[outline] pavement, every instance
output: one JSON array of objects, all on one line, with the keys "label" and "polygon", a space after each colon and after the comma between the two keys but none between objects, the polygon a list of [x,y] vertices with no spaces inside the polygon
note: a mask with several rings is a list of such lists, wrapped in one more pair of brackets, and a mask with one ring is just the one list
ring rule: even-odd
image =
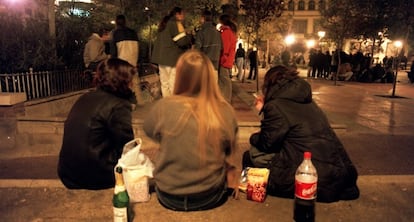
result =
[{"label": "pavement", "polygon": [[[341,201],[333,203],[316,203],[316,221],[414,221],[414,151],[414,122],[413,118],[414,104],[414,85],[409,83],[405,72],[399,72],[395,96],[391,97],[393,84],[346,82],[336,82],[329,80],[306,78],[306,70],[300,69],[300,75],[312,85],[313,98],[326,114],[332,126],[344,145],[359,173],[358,185],[361,191],[360,199],[350,201]],[[97,191],[65,189],[55,175],[57,156],[36,156],[29,158],[8,159],[0,156],[0,194],[3,200],[0,204],[0,221],[113,221],[111,201],[113,190],[109,189]],[[153,192],[149,202],[131,204],[135,214],[134,221],[166,221],[170,222],[209,221],[292,221],[293,200],[268,196],[263,204],[246,200],[246,196],[242,193],[239,200],[230,199],[222,206],[212,210],[197,212],[176,212],[165,209],[158,202]],[[232,104],[235,108],[239,124],[253,127],[258,126],[260,119],[252,108],[253,97],[251,94],[256,91],[256,82],[245,82],[233,81],[234,91]],[[240,153],[249,148],[247,136],[241,136],[239,140]],[[139,117],[140,113],[148,111],[150,106],[144,106],[135,115]],[[261,69],[259,74],[262,78],[265,70]]]}]

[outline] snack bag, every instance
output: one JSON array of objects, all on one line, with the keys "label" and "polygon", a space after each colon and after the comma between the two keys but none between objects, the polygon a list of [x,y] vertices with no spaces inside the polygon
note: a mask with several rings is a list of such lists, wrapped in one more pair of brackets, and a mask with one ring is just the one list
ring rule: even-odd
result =
[{"label": "snack bag", "polygon": [[250,200],[258,202],[264,202],[266,195],[266,190],[269,174],[269,169],[265,168],[249,168],[248,172],[247,173],[247,199]]}]

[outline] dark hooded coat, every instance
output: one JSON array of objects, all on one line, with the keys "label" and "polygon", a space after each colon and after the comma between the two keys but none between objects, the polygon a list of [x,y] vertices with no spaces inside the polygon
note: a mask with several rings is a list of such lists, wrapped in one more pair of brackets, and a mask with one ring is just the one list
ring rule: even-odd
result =
[{"label": "dark hooded coat", "polygon": [[262,152],[271,153],[276,153],[269,165],[270,173],[268,185],[268,194],[283,197],[294,197],[294,183],[295,171],[302,161],[304,152],[309,150],[312,154],[312,161],[317,170],[318,176],[318,184],[317,195],[318,201],[327,202],[331,202],[343,199],[354,199],[359,197],[359,191],[356,184],[358,174],[343,146],[330,125],[325,115],[322,111],[312,100],[312,94],[310,85],[303,79],[298,78],[293,80],[280,80],[278,84],[270,88],[266,96],[264,106],[262,110],[263,116],[260,132],[253,134],[250,139],[250,143]]}]

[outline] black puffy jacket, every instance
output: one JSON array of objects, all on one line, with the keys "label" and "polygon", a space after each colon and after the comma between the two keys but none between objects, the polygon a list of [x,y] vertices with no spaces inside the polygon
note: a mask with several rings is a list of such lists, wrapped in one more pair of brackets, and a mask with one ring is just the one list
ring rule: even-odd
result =
[{"label": "black puffy jacket", "polygon": [[74,189],[106,189],[114,186],[114,167],[121,156],[124,144],[128,142],[134,138],[132,126],[131,104],[129,100],[134,96],[130,95],[117,96],[103,90],[98,90],[87,93],[80,97],[73,106],[65,122],[62,148],[60,152],[58,167],[58,174],[63,183],[67,188]]},{"label": "black puffy jacket", "polygon": [[256,147],[261,151],[271,153],[276,153],[269,166],[270,172],[268,187],[268,194],[283,197],[294,197],[294,178],[296,169],[302,161],[304,152],[309,150],[312,154],[312,161],[316,168],[318,173],[318,188],[317,193],[318,201],[325,202],[331,202],[343,199],[354,199],[359,197],[359,191],[356,184],[358,174],[347,153],[329,123],[325,115],[322,111],[312,100],[312,94],[310,85],[304,79],[297,79],[293,80],[281,80],[278,85],[273,86],[270,90],[265,99],[265,104],[262,110],[263,116],[260,132],[253,134],[250,139],[251,145]]}]

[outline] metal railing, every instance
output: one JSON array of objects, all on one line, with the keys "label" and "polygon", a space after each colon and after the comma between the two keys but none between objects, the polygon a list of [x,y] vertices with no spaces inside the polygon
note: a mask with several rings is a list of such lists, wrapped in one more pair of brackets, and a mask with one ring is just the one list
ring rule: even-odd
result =
[{"label": "metal railing", "polygon": [[63,94],[80,90],[86,89],[91,87],[91,82],[85,75],[83,70],[65,70],[63,71],[51,71],[31,72],[7,74],[0,74],[0,92],[20,93],[25,92],[28,100],[39,99]]}]

